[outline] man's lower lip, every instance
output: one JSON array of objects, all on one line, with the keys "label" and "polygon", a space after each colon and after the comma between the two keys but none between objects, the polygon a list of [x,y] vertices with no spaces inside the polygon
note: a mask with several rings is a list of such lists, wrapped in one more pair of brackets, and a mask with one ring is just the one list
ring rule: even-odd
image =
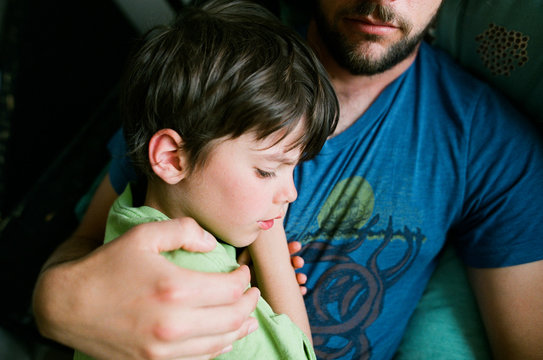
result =
[{"label": "man's lower lip", "polygon": [[394,26],[382,25],[378,25],[372,24],[357,20],[351,19],[346,19],[345,22],[350,27],[354,27],[358,31],[366,34],[377,35],[386,35],[393,32],[398,29]]}]

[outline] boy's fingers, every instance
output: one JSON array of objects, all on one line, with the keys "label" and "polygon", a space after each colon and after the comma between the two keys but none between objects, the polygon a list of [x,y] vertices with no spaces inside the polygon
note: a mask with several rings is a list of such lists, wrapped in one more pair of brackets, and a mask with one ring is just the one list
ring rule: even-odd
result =
[{"label": "boy's fingers", "polygon": [[305,274],[301,273],[297,273],[296,275],[296,279],[299,285],[304,285],[307,281],[307,276]]},{"label": "boy's fingers", "polygon": [[289,253],[292,255],[301,250],[301,243],[297,241],[291,241],[293,242],[289,242],[288,245]]},{"label": "boy's fingers", "polygon": [[304,261],[302,257],[298,256],[292,256],[291,259],[291,263],[293,267],[295,270],[298,269],[302,268],[304,265]]}]

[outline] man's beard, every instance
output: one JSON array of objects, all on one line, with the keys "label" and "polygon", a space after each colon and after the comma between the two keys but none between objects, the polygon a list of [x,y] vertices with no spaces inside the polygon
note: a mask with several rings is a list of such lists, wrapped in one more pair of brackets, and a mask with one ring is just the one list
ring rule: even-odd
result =
[{"label": "man's beard", "polygon": [[[395,66],[414,52],[427,33],[433,22],[432,20],[420,33],[410,37],[406,36],[389,47],[386,51],[384,55],[377,59],[372,59],[371,54],[363,54],[358,48],[358,42],[349,42],[349,39],[327,23],[326,19],[319,6],[315,10],[315,19],[318,31],[330,54],[339,65],[347,70],[354,75],[373,75],[381,73]],[[396,19],[403,34],[410,34],[413,25],[402,19],[397,19],[395,14],[389,7],[371,2],[364,2],[351,9],[347,9],[346,14],[352,14],[368,16],[372,14],[381,21],[386,22],[390,22]],[[365,34],[365,41],[371,42],[379,39],[379,35]]]}]

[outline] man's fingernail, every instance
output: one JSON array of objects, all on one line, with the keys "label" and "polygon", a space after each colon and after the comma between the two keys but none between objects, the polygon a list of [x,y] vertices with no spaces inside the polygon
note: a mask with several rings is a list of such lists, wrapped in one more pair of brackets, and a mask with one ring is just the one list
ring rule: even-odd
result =
[{"label": "man's fingernail", "polygon": [[254,320],[250,325],[248,330],[248,334],[249,334],[257,330],[259,326],[258,323],[258,322],[255,318]]},{"label": "man's fingernail", "polygon": [[214,236],[210,233],[206,231],[204,231],[204,241],[210,244],[216,244],[217,242]]},{"label": "man's fingernail", "polygon": [[233,346],[232,345],[228,345],[228,346],[224,348],[221,352],[221,354],[227,353],[228,352],[232,350],[233,348]]}]

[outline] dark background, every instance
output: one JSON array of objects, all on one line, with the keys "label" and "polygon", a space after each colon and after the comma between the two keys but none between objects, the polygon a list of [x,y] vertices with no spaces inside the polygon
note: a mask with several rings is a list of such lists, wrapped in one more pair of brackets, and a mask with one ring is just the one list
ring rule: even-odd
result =
[{"label": "dark background", "polygon": [[3,9],[0,43],[0,286],[2,294],[0,298],[0,359],[52,359],[71,358],[71,354],[59,346],[40,337],[35,328],[30,308],[30,300],[34,282],[42,264],[51,252],[77,225],[74,209],[79,199],[89,188],[108,161],[106,143],[119,124],[117,109],[117,85],[131,41],[138,35],[112,1],[68,0],[45,1],[29,0],[5,0]]}]

